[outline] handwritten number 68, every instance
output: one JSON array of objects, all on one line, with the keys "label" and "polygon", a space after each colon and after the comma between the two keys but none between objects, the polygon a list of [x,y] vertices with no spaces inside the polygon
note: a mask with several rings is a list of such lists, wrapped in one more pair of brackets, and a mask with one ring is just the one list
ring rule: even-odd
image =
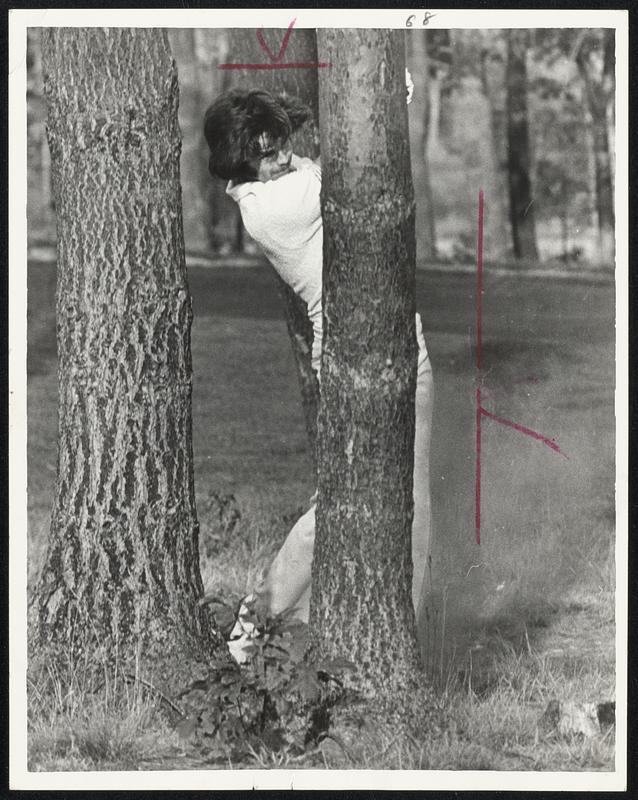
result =
[{"label": "handwritten number 68", "polygon": [[[425,12],[422,22],[422,26],[426,26],[433,17],[436,16],[434,13],[429,12]],[[407,18],[406,23],[406,27],[411,28],[414,24],[414,19],[416,18],[416,14],[412,14]]]}]

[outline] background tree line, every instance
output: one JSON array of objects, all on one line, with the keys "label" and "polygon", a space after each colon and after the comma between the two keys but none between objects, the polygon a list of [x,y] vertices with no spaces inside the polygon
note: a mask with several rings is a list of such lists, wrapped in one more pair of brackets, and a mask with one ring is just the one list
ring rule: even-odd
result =
[{"label": "background tree line", "polygon": [[[177,122],[178,76],[166,32],[119,29],[49,29],[42,34],[49,162],[41,150],[40,188],[51,186],[57,216],[59,434],[57,485],[49,547],[37,594],[39,643],[69,646],[75,657],[87,656],[89,628],[96,652],[113,644],[111,656],[139,676],[141,653],[153,679],[178,687],[185,675],[172,672],[176,660],[190,678],[194,664],[225,653],[221,630],[202,607],[202,583],[197,555],[198,525],[194,502],[191,414],[190,300],[185,268],[181,193],[194,192],[201,211],[190,219],[207,252],[218,249],[202,221],[223,218],[223,186],[216,199],[208,190],[200,128],[191,119],[209,100],[194,69],[179,107],[193,124],[183,146]],[[311,621],[313,644],[325,657],[353,656],[367,688],[391,695],[406,709],[419,685],[415,621],[408,598],[412,423],[414,275],[416,244],[406,109],[403,102],[404,33],[321,31],[316,38],[337,67],[329,76],[274,75],[269,85],[318,106],[325,189],[338,201],[324,206],[326,333],[323,400],[316,434],[316,388],[304,380],[308,349],[303,310],[282,290],[302,387],[310,438],[318,436],[319,494]],[[540,214],[537,210],[529,84],[531,33],[511,30],[484,47],[481,39],[468,42],[468,52],[478,47],[484,119],[492,133],[484,152],[502,202],[491,213],[513,242],[505,254],[523,262],[537,260]],[[448,159],[446,140],[462,142],[458,162],[467,172],[466,151],[474,113],[462,64],[453,62],[453,36],[445,31],[407,41],[425,65],[428,90],[411,111],[414,181],[424,189],[419,243],[424,261],[439,257],[446,217],[437,217],[437,186],[427,165]],[[608,87],[596,69],[609,70],[610,57],[586,31],[569,52],[591,106],[599,110]],[[601,246],[614,219],[600,210],[611,197],[610,122],[592,137],[593,197]],[[568,243],[571,219],[566,178],[547,198],[560,204],[563,244]],[[555,70],[562,39],[538,39],[538,62],[552,75]],[[364,163],[375,167],[364,176],[344,162],[341,135],[357,143]],[[562,82],[540,76],[547,106],[572,102]],[[578,124],[569,138],[558,115],[556,140],[547,135],[547,152],[576,149]],[[232,32],[227,50],[251,61],[252,31]],[[236,253],[249,250],[236,219],[229,215],[224,227]],[[176,51],[192,53],[197,44],[196,31],[172,31]],[[293,39],[306,60],[313,60],[314,32],[306,30]],[[361,86],[374,87],[380,62],[386,71],[391,91],[362,93]],[[348,377],[362,366],[361,342],[370,374],[354,387]],[[298,148],[315,153],[320,142],[311,127]],[[395,203],[396,217],[375,201],[381,193]],[[388,121],[383,131],[367,124],[370,115]],[[462,236],[450,258],[465,258]],[[491,175],[478,157],[473,175]],[[367,46],[367,58],[353,59],[352,53]],[[454,92],[466,100],[459,115]],[[492,238],[492,259],[503,242]],[[376,574],[381,592],[366,579]]]},{"label": "background tree line", "polygon": [[[417,259],[421,262],[473,260],[476,193],[469,187],[482,186],[486,194],[486,257],[493,261],[565,261],[610,266],[613,259],[614,30],[547,29],[539,30],[431,30],[406,31],[407,59],[416,87],[409,115],[413,176],[417,199]],[[206,168],[207,156],[201,128],[203,111],[219,92],[246,79],[265,85],[271,80],[267,72],[242,76],[215,68],[237,52],[237,32],[221,29],[172,29],[168,34],[181,81],[179,117],[183,138],[181,165],[186,252],[205,255],[254,254],[256,249],[243,229],[234,203],[226,197],[221,182],[210,180]],[[54,235],[49,156],[44,131],[40,46],[36,32],[30,31],[28,45],[29,83],[28,89],[29,205],[29,243],[52,243]],[[255,58],[264,57],[253,34]]]}]

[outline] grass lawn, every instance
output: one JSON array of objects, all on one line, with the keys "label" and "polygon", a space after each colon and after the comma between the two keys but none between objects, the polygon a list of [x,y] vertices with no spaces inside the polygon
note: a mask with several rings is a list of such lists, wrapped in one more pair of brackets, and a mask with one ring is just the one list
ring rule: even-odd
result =
[{"label": "grass lawn", "polygon": [[[615,760],[613,731],[587,738],[540,732],[537,723],[549,700],[602,703],[615,697],[614,628],[614,296],[613,285],[491,276],[486,268],[483,329],[484,406],[493,413],[555,439],[564,455],[496,421],[483,419],[481,546],[475,544],[475,282],[473,276],[418,272],[417,297],[434,370],[435,390],[431,477],[434,515],[433,589],[421,634],[428,675],[439,691],[456,725],[444,741],[396,742],[380,734],[363,735],[356,753],[327,747],[293,763],[274,753],[257,752],[248,767],[328,767],[542,770],[610,770]],[[257,573],[268,562],[314,491],[296,376],[274,281],[265,267],[191,269],[190,275],[195,315],[192,336],[194,372],[193,408],[196,491],[201,530],[202,573],[206,588],[237,597],[250,588]],[[135,699],[106,705],[44,706],[31,691],[30,768],[35,770],[171,768],[202,767],[202,763],[152,709]],[[53,264],[29,264],[28,448],[29,578],[32,586],[44,552],[55,483],[56,440],[55,271]]]}]

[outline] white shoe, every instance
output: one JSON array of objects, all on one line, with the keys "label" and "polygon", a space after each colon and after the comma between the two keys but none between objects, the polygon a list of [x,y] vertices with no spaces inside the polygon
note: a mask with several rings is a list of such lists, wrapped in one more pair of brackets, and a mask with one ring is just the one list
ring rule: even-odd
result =
[{"label": "white shoe", "polygon": [[244,665],[250,662],[255,650],[255,646],[252,638],[245,633],[241,636],[227,641],[228,651],[235,662],[239,665]]},{"label": "white shoe", "polygon": [[249,662],[255,650],[254,640],[262,635],[250,618],[254,615],[252,607],[256,599],[255,595],[251,594],[244,598],[239,609],[236,622],[230,634],[227,644],[231,657],[239,664],[245,664]]}]

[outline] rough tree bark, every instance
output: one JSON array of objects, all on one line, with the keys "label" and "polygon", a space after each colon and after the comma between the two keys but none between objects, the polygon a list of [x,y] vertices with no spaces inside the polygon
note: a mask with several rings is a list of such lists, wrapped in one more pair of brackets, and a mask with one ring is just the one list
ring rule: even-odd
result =
[{"label": "rough tree bark", "polygon": [[506,107],[507,114],[508,172],[511,223],[514,254],[517,259],[538,260],[538,253],[536,243],[535,214],[531,189],[531,164],[527,99],[527,71],[526,60],[529,43],[529,31],[525,29],[507,29]]},{"label": "rough tree bark", "polygon": [[44,29],[42,40],[58,236],[57,330],[59,399],[59,442],[56,489],[48,551],[38,591],[40,642],[62,642],[86,650],[103,648],[121,664],[133,659],[143,674],[168,679],[169,658],[179,656],[181,663],[221,643],[198,599],[202,596],[192,462],[191,408],[190,297],[185,274],[179,174],[180,135],[177,120],[178,80],[165,33],[157,29]]},{"label": "rough tree bark", "polygon": [[593,48],[581,47],[576,55],[576,63],[585,87],[588,108],[591,116],[594,160],[595,164],[595,194],[601,256],[605,260],[613,260],[615,247],[614,242],[615,220],[614,208],[613,179],[608,113],[614,94],[615,42],[613,29],[603,29],[602,34],[602,52],[595,52]]},{"label": "rough tree bark", "polygon": [[323,170],[322,203],[324,226],[324,342],[318,440],[318,499],[310,619],[313,646],[322,656],[351,658],[358,666],[357,683],[366,693],[396,697],[408,687],[414,687],[419,666],[411,588],[412,580],[411,539],[416,363],[415,316],[415,232],[404,73],[404,33],[397,31],[323,29],[317,31],[320,58],[333,66],[319,75],[320,126]]},{"label": "rough tree bark", "polygon": [[[315,159],[319,156],[318,113],[318,80],[316,68],[299,69],[277,69],[258,71],[234,71],[237,85],[249,88],[261,88],[276,94],[284,94],[297,97],[311,109],[313,116],[293,138],[294,153]],[[312,326],[308,319],[306,305],[285,282],[277,276],[278,287],[284,304],[286,321],[299,378],[305,422],[314,462],[316,458],[316,439],[319,386],[311,365],[311,355],[313,335]],[[240,63],[260,63],[268,60],[257,39],[254,29],[232,29],[230,39],[230,57]],[[315,29],[293,29],[287,45],[285,61],[293,63],[316,63],[318,58]],[[279,52],[284,31],[280,29],[265,29],[261,31],[272,53]]]},{"label": "rough tree bark", "polygon": [[436,232],[432,190],[430,180],[430,172],[427,155],[428,133],[430,117],[428,107],[429,83],[429,73],[426,31],[416,29],[406,33],[406,38],[408,53],[408,66],[411,71],[415,85],[412,101],[409,108],[410,126],[409,125],[411,154],[412,173],[416,203],[416,227],[417,261],[433,261],[436,257]]}]

